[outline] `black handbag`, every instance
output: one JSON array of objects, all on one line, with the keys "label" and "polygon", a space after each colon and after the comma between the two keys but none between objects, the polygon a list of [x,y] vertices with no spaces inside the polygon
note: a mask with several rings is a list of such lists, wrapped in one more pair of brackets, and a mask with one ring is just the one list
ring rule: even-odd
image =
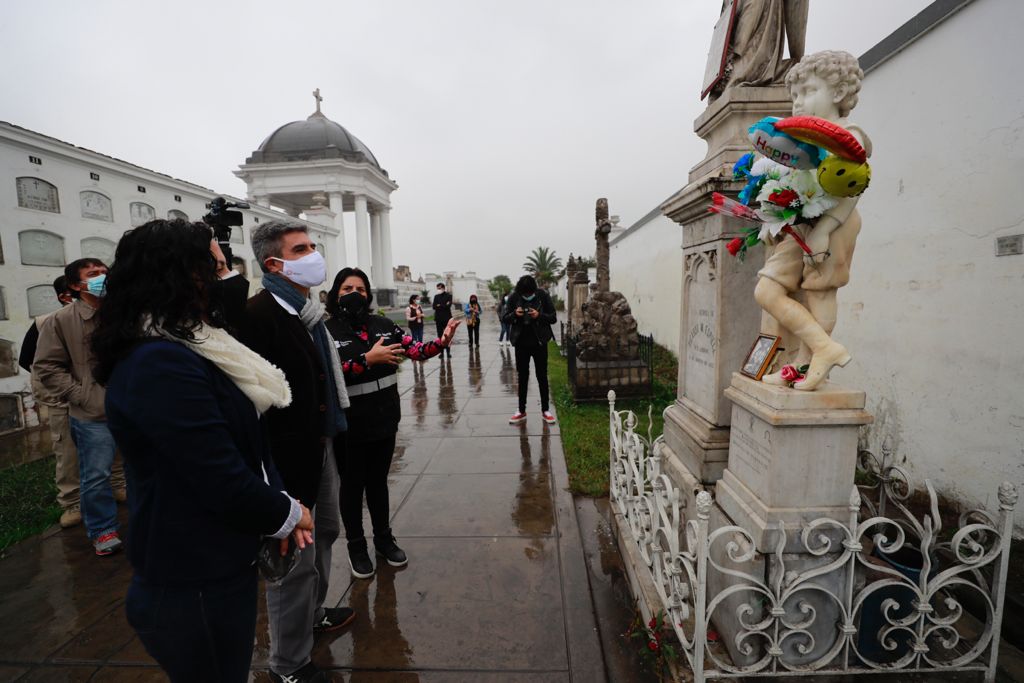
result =
[{"label": "black handbag", "polygon": [[297,565],[300,551],[293,542],[289,542],[288,552],[282,556],[280,552],[280,539],[265,537],[261,542],[258,550],[256,562],[259,573],[266,580],[272,582],[278,582],[287,576]]}]

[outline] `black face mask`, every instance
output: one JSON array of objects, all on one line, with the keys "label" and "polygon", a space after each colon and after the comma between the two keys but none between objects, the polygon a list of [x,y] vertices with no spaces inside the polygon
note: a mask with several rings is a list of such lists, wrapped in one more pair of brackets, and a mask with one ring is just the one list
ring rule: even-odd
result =
[{"label": "black face mask", "polygon": [[338,306],[343,315],[353,322],[362,322],[368,317],[369,309],[369,303],[368,299],[357,291],[353,291],[338,298]]}]

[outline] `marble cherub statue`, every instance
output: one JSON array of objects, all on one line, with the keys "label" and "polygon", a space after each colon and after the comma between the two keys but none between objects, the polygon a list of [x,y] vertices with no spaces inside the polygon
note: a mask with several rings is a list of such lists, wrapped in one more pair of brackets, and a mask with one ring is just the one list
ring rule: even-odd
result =
[{"label": "marble cherub statue", "polygon": [[[856,207],[859,197],[845,197],[815,220],[793,226],[812,252],[807,255],[795,239],[784,238],[776,242],[758,276],[754,297],[762,309],[799,340],[800,346],[792,365],[809,365],[804,378],[793,385],[795,389],[808,391],[816,389],[827,377],[833,366],[844,366],[852,359],[846,348],[831,338],[837,317],[837,290],[849,281],[851,260],[862,221]],[[791,93],[794,116],[816,116],[842,126],[857,138],[870,157],[871,141],[861,128],[846,121],[850,111],[856,106],[863,76],[856,57],[843,51],[822,51],[804,57],[786,76],[785,82]],[[765,376],[761,381],[778,385],[788,384],[779,371]]]}]

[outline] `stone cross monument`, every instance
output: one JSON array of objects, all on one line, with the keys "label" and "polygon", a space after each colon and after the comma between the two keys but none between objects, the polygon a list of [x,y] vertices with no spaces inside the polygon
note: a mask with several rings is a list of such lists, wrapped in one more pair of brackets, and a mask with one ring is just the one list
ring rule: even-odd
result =
[{"label": "stone cross monument", "polygon": [[610,292],[609,251],[609,236],[612,226],[609,216],[608,203],[606,198],[599,198],[596,203],[596,227],[595,231],[597,272],[596,274],[597,292]]}]

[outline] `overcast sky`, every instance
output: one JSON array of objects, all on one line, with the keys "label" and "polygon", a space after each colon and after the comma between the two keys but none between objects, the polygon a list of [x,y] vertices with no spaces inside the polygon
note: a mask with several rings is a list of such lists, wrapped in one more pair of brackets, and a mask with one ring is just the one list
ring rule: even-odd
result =
[{"label": "overcast sky", "polygon": [[[231,173],[279,125],[308,116],[315,109],[311,90],[321,88],[324,113],[367,144],[400,187],[391,197],[394,263],[410,265],[414,273],[450,270],[517,276],[526,254],[539,244],[555,249],[559,256],[592,252],[594,199],[608,196],[610,208],[627,227],[685,184],[689,168],[705,156],[705,145],[692,131],[692,120],[705,108],[698,98],[711,36],[721,0],[431,0],[283,2],[110,2],[4,2],[0,26],[0,119],[223,192],[244,196],[246,187]],[[927,0],[812,1],[806,50],[843,49],[859,56],[928,4]],[[349,254],[354,256],[354,221],[348,216]]]}]

